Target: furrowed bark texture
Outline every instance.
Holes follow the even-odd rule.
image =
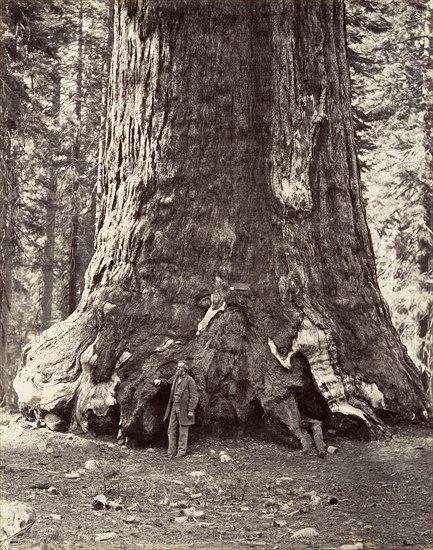
[[[345,47],[343,4],[338,0],[225,1],[219,2],[168,0],[161,2],[122,1],[115,11],[115,29],[108,111],[108,128],[104,176],[104,194],[96,252],[87,273],[85,291],[79,308],[69,320],[47,332],[43,343],[29,347],[15,383],[21,402],[31,408],[69,414],[85,429],[99,423],[118,422],[121,435],[147,442],[159,433],[166,396],[153,386],[154,377],[170,377],[177,359],[189,359],[200,393],[199,417],[203,426],[248,423],[258,409],[287,426],[306,449],[312,441],[301,425],[301,418],[329,419],[344,415],[361,420],[376,434],[381,428],[374,411],[391,412],[411,419],[424,414],[421,384],[398,339],[377,285],[372,249],[360,193],[359,178],[350,113],[350,92]]]

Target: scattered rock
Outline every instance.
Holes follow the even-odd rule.
[[[113,532],[106,532],[104,533],[96,534],[95,539],[95,541],[103,541],[110,540],[114,539],[118,537],[117,533]]]
[[[61,495],[61,493],[58,489],[53,486],[49,486],[47,490],[47,493],[54,495]]]
[[[189,473],[190,476],[193,477],[199,478],[205,476],[206,474],[206,472],[202,471],[194,471]]]
[[[285,527],[287,524],[287,520],[277,519],[273,521],[273,525],[277,527]]]
[[[192,517],[196,519],[201,519],[205,518],[205,512],[201,510],[196,510],[192,513]]]
[[[328,502],[330,505],[334,505],[338,504],[339,501],[337,497],[333,496],[328,496]]]
[[[247,512],[250,511],[250,508],[246,506],[244,506],[239,509],[243,512]]]
[[[147,450],[147,453],[154,453],[155,451],[154,449],[149,447]]]
[[[173,480],[172,479],[172,483],[180,486],[184,486],[185,484],[185,483],[179,480],[175,480],[177,479]]]
[[[70,472],[65,474],[65,478],[70,479],[78,479],[80,478],[80,474],[77,472]]]
[[[311,491],[310,497],[311,501],[311,503],[313,506],[317,506],[320,504],[321,500],[321,498],[317,495],[316,491]]]
[[[87,460],[85,463],[84,468],[87,470],[94,470],[98,468],[99,466],[99,462],[95,460]]]
[[[185,487],[184,490],[185,493],[190,494],[191,494],[192,490],[190,487]]]
[[[282,483],[292,482],[294,478],[290,477],[285,476],[287,477],[282,476],[284,477],[280,477],[276,480]]]
[[[154,525],[158,527],[162,527],[164,524],[162,520],[160,519],[162,518],[156,518],[156,519],[152,521],[152,525]]]
[[[29,488],[33,489],[37,489],[44,490],[48,489],[51,487],[51,483],[47,481],[41,481],[39,482],[35,482],[29,485]]]
[[[222,451],[221,451],[219,455],[220,462],[225,463],[232,461],[232,458],[226,452]]]
[[[364,546],[362,542],[357,542],[359,543],[351,544],[345,544],[340,546],[339,549],[340,550],[363,550]]]
[[[208,528],[212,529],[216,528],[216,524],[211,522],[200,522],[199,525],[204,528]]]
[[[319,534],[316,529],[312,528],[304,528],[294,532],[291,536],[292,539],[307,539],[315,537],[319,535]]]
[[[166,496],[160,501],[160,505],[163,506],[168,506],[170,503],[170,501],[168,497]]]
[[[403,544],[405,546],[414,546],[415,542],[409,539],[404,539]]]
[[[200,492],[198,493],[191,493],[190,496],[191,499],[198,499],[202,497],[202,493]]]
[[[338,448],[337,448],[333,446],[328,446],[327,449],[326,449],[329,454],[336,454],[338,452]]]
[[[109,509],[111,509],[117,511],[121,511],[125,508],[124,507],[120,502],[116,501],[109,501],[107,500],[106,504],[106,508]]]
[[[59,514],[51,514],[49,517],[54,520],[58,520],[57,521],[62,519],[62,516]]]
[[[56,431],[65,432],[67,431],[69,426],[67,422],[63,419],[53,413],[48,413],[44,418],[45,425],[52,431]]]
[[[92,504],[94,510],[101,510],[106,508],[107,500],[107,498],[102,494],[98,494],[94,499]]]
[[[85,469],[79,469],[75,472],[78,473],[80,476],[85,475],[86,471]]]

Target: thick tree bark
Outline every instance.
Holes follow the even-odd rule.
[[[153,386],[154,377],[168,378],[177,359],[189,359],[200,393],[199,415],[202,425],[246,424],[261,411],[285,424],[307,450],[312,442],[301,421],[303,417],[327,420],[349,417],[366,425],[375,435],[382,430],[375,411],[416,419],[425,412],[419,375],[404,352],[378,289],[371,244],[362,204],[350,109],[350,94],[346,55],[343,3],[339,0],[229,0],[217,3],[209,0],[148,2],[130,0],[117,5],[109,97],[104,193],[96,253],[87,272],[85,291],[77,311],[67,320],[46,332],[43,344],[29,346],[14,385],[24,407],[70,416],[85,429],[103,421],[118,423],[121,434],[144,443],[159,434],[166,396]]]

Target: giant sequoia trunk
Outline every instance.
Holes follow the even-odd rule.
[[[248,423],[260,411],[286,425],[305,447],[310,443],[301,423],[302,416],[324,419],[349,416],[377,433],[380,428],[377,411],[415,419],[425,412],[418,374],[404,352],[378,289],[371,243],[362,204],[350,111],[350,91],[346,57],[343,4],[340,0],[196,0],[120,1],[115,12],[115,32],[109,96],[103,203],[96,251],[86,276],[86,286],[79,308],[69,319],[45,332],[43,341],[28,347],[14,384],[22,405],[40,412],[54,411],[86,429],[114,422],[122,434],[143,443],[159,435],[165,398],[153,384],[154,377],[169,378],[178,359],[189,359],[200,393],[199,414],[202,426]]]

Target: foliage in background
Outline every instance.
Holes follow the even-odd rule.
[[[11,120],[9,162],[13,166],[14,190],[17,198],[12,222],[14,235],[13,276],[9,302],[8,353],[8,368],[15,369],[23,345],[42,330],[71,313],[69,299],[78,300],[82,290],[84,273],[93,251],[98,158],[105,116],[104,99],[108,69],[109,5],[101,0],[87,0],[83,2],[68,0],[31,1],[12,0],[3,5],[2,32],[5,49],[5,65],[15,88],[15,103],[10,113]],[[71,274],[76,278],[75,287],[69,292]],[[73,242],[77,250],[74,258],[71,253]]]
[[[393,321],[413,360],[421,367],[422,361],[421,352],[426,334],[422,329],[423,323],[433,312],[431,259],[429,269],[425,269],[422,263],[424,242],[427,238],[427,255],[432,258],[431,215],[427,207],[427,198],[432,192],[432,183],[426,172],[428,157],[425,138],[427,102],[425,91],[427,63],[431,53],[426,50],[425,23],[429,14],[427,1],[421,0],[389,0],[353,1],[347,3],[349,55],[353,86],[353,106],[367,215],[374,246],[378,276],[381,289],[390,307]]]

